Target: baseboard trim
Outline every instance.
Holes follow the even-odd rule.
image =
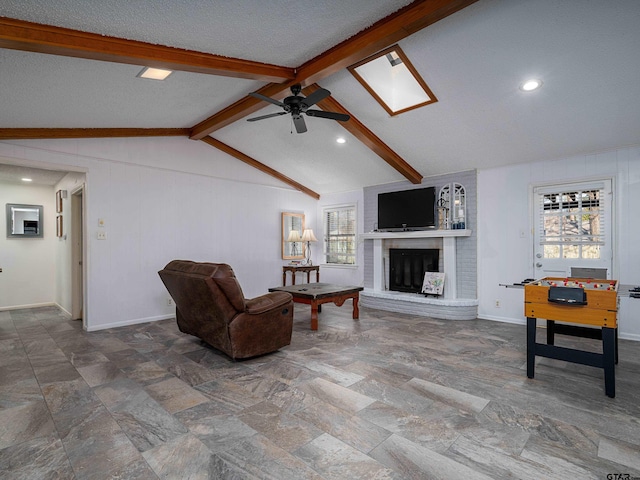
[[[478,319],[488,320],[493,321],[504,323],[517,324],[522,325],[526,325],[526,319],[517,319],[506,317],[502,317],[487,315],[478,315]]]
[[[175,318],[175,314],[166,314],[168,315],[163,315],[151,317],[140,318],[100,325],[97,326],[87,325],[86,331],[90,332],[120,327],[133,325],[145,323],[149,323],[157,321],[171,319]]]
[[[24,305],[19,305],[4,307],[0,307],[0,311],[13,310],[25,309],[42,307],[53,306],[59,307],[58,306],[55,302],[47,302],[45,303],[30,304]]]
[[[63,307],[57,303],[55,305],[61,310],[66,313],[69,317],[71,317],[71,313],[68,311]]]
[[[515,324],[526,325],[526,319],[516,319],[504,317],[500,317],[485,315],[478,315],[479,319],[494,321],[498,322]],[[628,333],[621,333],[619,330],[619,338],[621,339],[635,341],[640,341],[640,334]],[[545,327],[543,324],[542,326],[544,329]]]
[[[619,338],[622,339],[634,341],[640,341],[640,334],[624,333],[620,333],[619,331]]]

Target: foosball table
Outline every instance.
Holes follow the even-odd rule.
[[[605,392],[608,397],[615,397],[615,365],[618,360],[617,349],[618,339],[617,322],[618,300],[618,281],[580,278],[565,278],[548,277],[524,284],[524,309],[527,320],[527,378],[534,378],[535,357],[538,356],[566,361],[604,369]],[[599,339],[602,339],[602,354],[553,345],[555,333]],[[536,343],[536,326],[538,318],[547,320],[547,344]],[[555,324],[556,320],[565,324]]]

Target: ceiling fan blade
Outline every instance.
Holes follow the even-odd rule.
[[[301,115],[293,115],[292,117],[297,133],[303,133],[307,132],[307,128],[304,119]]]
[[[263,95],[255,92],[250,92],[249,95],[264,101],[277,105],[281,107],[286,107],[283,103],[279,101]]]
[[[284,115],[288,112],[286,112],[282,111],[284,112],[279,112],[265,115],[251,118],[246,120],[250,122],[264,119],[279,116]]]
[[[307,110],[305,113],[310,116],[315,117],[330,119],[341,121],[348,121],[350,118],[350,116],[346,114],[335,112],[330,112],[318,110]]]
[[[302,100],[302,103],[309,107],[324,99],[330,95],[330,93],[327,89],[320,88]]]

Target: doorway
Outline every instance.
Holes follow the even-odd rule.
[[[72,284],[71,293],[71,313],[73,319],[82,320],[83,328],[87,329],[84,317],[84,301],[85,297],[84,292],[84,247],[83,215],[84,203],[84,185],[81,185],[79,188],[71,192],[71,217],[72,215],[71,230],[72,249],[71,256],[71,280]]]
[[[535,187],[533,191],[534,209],[534,266],[535,278],[550,277],[570,277],[572,269],[585,269],[582,271],[606,271],[606,278],[612,279],[613,249],[613,199],[611,178],[589,182]]]

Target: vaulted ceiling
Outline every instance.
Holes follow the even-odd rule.
[[[424,176],[530,161],[552,159],[640,143],[640,28],[640,2],[633,0],[590,1],[434,0],[269,1],[141,0],[134,2],[71,0],[43,1],[3,0],[0,13],[0,142],[39,138],[146,136],[170,135],[186,137],[245,162],[316,198],[321,194],[350,190],[405,179],[418,184]],[[400,45],[440,101],[391,118],[345,68],[396,42]],[[333,94],[318,104],[321,109],[348,112],[353,118],[345,123],[306,117],[308,133],[296,134],[289,115],[248,123],[245,118],[277,112],[279,108],[248,95],[255,91],[281,100],[293,83],[302,83],[306,95],[321,86]],[[144,65],[175,70],[165,81],[146,80],[135,77]],[[530,76],[544,80],[542,89],[523,93],[518,85]],[[334,142],[339,135],[348,139],[344,145]]]

